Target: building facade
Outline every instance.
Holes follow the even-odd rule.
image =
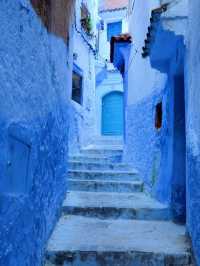
[[[128,28],[127,17],[127,7],[128,1],[119,1],[103,0],[99,2],[99,14],[98,37],[98,54],[96,64],[96,111],[97,123],[96,132],[97,138],[102,138],[104,139],[113,138],[113,137],[123,141],[124,129],[124,104],[123,81],[121,76],[119,72],[113,65],[110,61],[110,41],[112,36],[121,34],[127,32]]]
[[[124,160],[129,162],[141,172],[147,190],[152,194],[159,193],[160,188],[157,186],[159,182],[159,176],[161,157],[161,143],[162,133],[160,129],[155,127],[155,121],[156,105],[159,104],[163,96],[166,82],[166,75],[161,73],[151,67],[150,57],[143,58],[142,56],[144,43],[150,22],[151,11],[158,6],[158,1],[134,1],[129,4],[129,25],[130,36],[123,36],[122,35],[122,40],[114,40],[113,44],[115,48],[112,56],[114,63],[120,70],[124,78],[125,100],[125,145]],[[165,192],[163,200],[166,201],[170,199],[169,191],[161,192],[162,197]],[[130,42],[130,37],[131,37],[132,42]]]
[[[96,29],[97,21],[97,14],[98,6],[96,0],[88,1],[80,1],[76,1],[75,17],[73,29],[74,36],[73,65],[73,80],[71,97],[70,112],[69,114],[70,118],[69,145],[70,153],[78,153],[82,147],[89,145],[93,141],[95,133],[95,126],[96,122],[95,117],[96,112],[95,109],[95,103],[93,100],[95,97],[95,67],[96,45],[96,37],[97,33]]]

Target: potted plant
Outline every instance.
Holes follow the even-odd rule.
[[[86,17],[81,19],[81,25],[85,31],[88,35],[92,35],[92,27],[93,29],[92,24],[92,22],[91,15],[87,15]]]

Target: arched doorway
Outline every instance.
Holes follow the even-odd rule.
[[[124,103],[123,96],[123,92],[114,91],[105,95],[102,99],[102,126],[101,125],[102,131],[102,135],[107,136],[118,136],[123,135],[124,123],[124,109],[123,105]]]

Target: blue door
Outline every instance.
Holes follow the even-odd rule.
[[[102,102],[102,134],[105,135],[123,135],[124,118],[123,109],[123,93],[119,92],[111,92],[103,97]]]
[[[115,36],[117,36],[121,34],[122,32],[122,21],[118,21],[120,22],[116,22],[108,23],[107,26],[107,41],[109,41],[110,42],[112,37]]]

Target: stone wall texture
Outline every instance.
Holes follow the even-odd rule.
[[[170,174],[166,169],[168,159],[171,155],[167,148],[170,144],[170,139],[169,118],[168,97],[167,88],[163,88],[163,91],[156,91],[151,95],[137,104],[128,106],[126,114],[126,140],[124,160],[129,162],[139,170],[141,176],[144,181],[146,190],[161,201],[170,203],[170,192],[171,178]],[[162,101],[163,111],[162,129],[156,129],[155,126],[156,104]]]
[[[0,4],[0,97],[0,176],[1,183],[0,198],[0,265],[13,266],[40,266],[46,242],[57,220],[60,208],[66,189],[68,126],[68,103],[70,79],[70,45],[67,46],[63,39],[48,33],[40,19],[36,14],[29,1],[23,0],[16,0],[12,1],[2,0]],[[21,180],[24,174],[25,180]],[[28,154],[26,158],[25,149]],[[12,184],[17,184],[17,187]]]
[[[200,2],[197,0],[195,0],[189,3],[190,8],[189,13],[189,28],[187,44],[187,67],[186,71],[187,75],[187,87],[186,93],[187,105],[186,103],[187,113],[187,203],[187,219],[188,229],[192,239],[195,256],[197,260],[197,265],[200,265],[200,197],[200,131],[200,115],[199,110],[200,88],[200,78],[199,74],[200,68],[199,49],[198,48],[200,44],[200,33],[199,35],[200,19],[199,13],[200,7]]]

